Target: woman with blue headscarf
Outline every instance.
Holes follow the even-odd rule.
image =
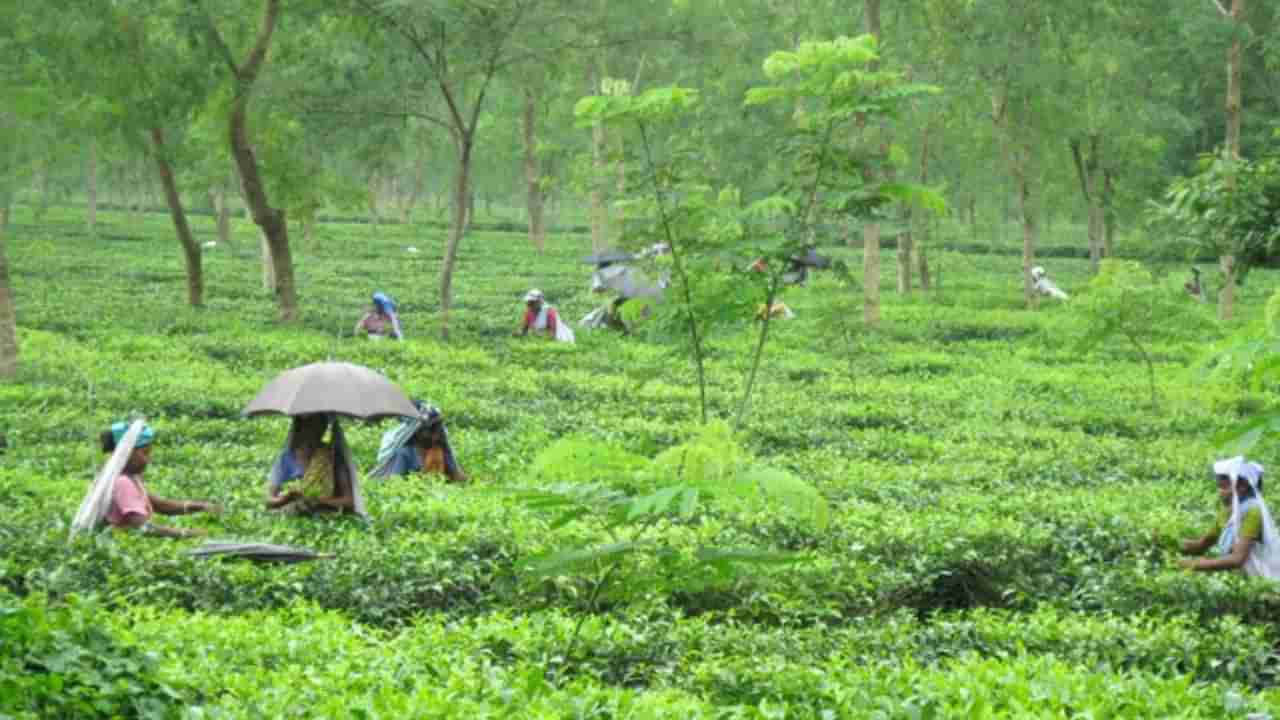
[[[399,340],[403,339],[402,333],[394,301],[387,294],[380,292],[375,292],[372,297],[372,306],[355,326],[354,334],[358,335],[363,332],[368,338],[379,340],[389,336]]]
[[[111,482],[110,502],[101,521],[117,529],[138,531],[144,534],[173,538],[188,538],[207,534],[206,530],[165,527],[151,523],[152,516],[157,513],[163,515],[182,515],[199,512],[217,514],[222,511],[219,505],[202,501],[165,499],[151,494],[143,484],[143,474],[150,462],[155,433],[149,426],[143,425],[133,433],[129,433],[130,424],[118,421],[101,434],[100,442],[104,452],[121,452],[127,456],[123,469]]]
[[[400,425],[384,434],[378,456],[378,463],[371,475],[373,477],[386,477],[394,475],[405,475],[416,472],[443,475],[450,483],[463,483],[467,479],[455,458],[440,409],[415,399],[414,404],[420,414],[416,417],[403,417]]]

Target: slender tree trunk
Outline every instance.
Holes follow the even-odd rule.
[[[248,138],[247,115],[249,96],[267,52],[280,10],[280,0],[266,0],[263,22],[249,55],[241,65],[233,68],[236,82],[236,91],[229,114],[228,133],[233,157],[239,171],[244,199],[250,209],[254,221],[261,229],[268,245],[275,275],[275,286],[282,322],[292,322],[298,320],[298,308],[294,272],[289,245],[288,228],[285,212],[270,205],[254,153]],[[210,22],[211,33],[217,45],[229,54],[225,44]]]
[[[864,321],[866,325],[874,327],[880,323],[880,272],[881,268],[880,223],[870,220],[864,225],[863,232]],[[879,42],[881,35],[880,0],[865,0],[864,9],[867,31]],[[865,117],[858,117],[858,125],[859,134],[865,132]],[[874,179],[869,169],[864,174],[864,179],[870,184]],[[878,63],[872,63],[868,69],[875,71],[878,67]]]
[[[263,289],[274,293],[278,292],[277,282],[277,277],[271,244],[267,234],[260,229],[260,244],[262,263],[262,281]]]
[[[11,199],[8,191],[0,187],[0,381],[14,378],[17,373],[19,349],[16,330],[16,315],[14,302],[11,290],[7,259],[7,242]]]
[[[201,248],[194,239],[185,213],[172,169],[168,159],[167,150],[162,129],[154,126],[150,132],[157,167],[162,187],[176,234],[182,248],[186,267],[188,295],[188,303],[193,307],[203,307],[203,282]]]
[[[1229,16],[1237,24],[1236,35],[1227,52],[1227,70],[1228,78],[1225,110],[1226,116],[1226,153],[1229,161],[1234,162],[1240,158],[1240,139],[1242,119],[1242,95],[1241,91],[1242,71],[1242,43],[1241,36],[1245,19],[1245,0],[1232,0]],[[1219,318],[1224,321],[1232,319],[1234,302],[1236,266],[1234,253],[1229,252],[1220,257],[1220,266],[1222,270],[1224,284],[1219,297]],[[1233,174],[1229,174],[1227,180],[1228,188],[1233,190],[1235,185]]]
[[[226,188],[224,184],[219,184],[214,190],[212,194],[218,242],[224,245],[230,245],[231,232],[230,215],[226,194]]]
[[[406,203],[401,207],[401,219],[404,224],[412,223],[412,214],[425,188],[428,165],[428,154],[420,149],[412,187]]]
[[[97,138],[90,138],[87,153],[85,173],[86,173],[86,195],[87,227],[91,236],[96,236],[97,224],[98,195],[97,148]]]
[[[1013,172],[1016,194],[1023,227],[1023,268],[1024,294],[1028,307],[1035,307],[1036,298],[1031,277],[1031,270],[1035,263],[1035,251],[1037,243],[1037,229],[1031,189],[1027,169],[1026,149],[1017,149],[1015,153]]]
[[[880,225],[876,223],[867,223],[863,229],[863,242],[864,320],[866,325],[874,327],[880,323]]]
[[[1087,150],[1083,148],[1079,138],[1073,138],[1069,143],[1082,195],[1086,204],[1088,225],[1087,233],[1091,272],[1097,274],[1104,251],[1103,246],[1101,204],[1101,190],[1098,178],[1098,134],[1090,134]]]
[[[927,215],[920,227],[920,235],[915,245],[917,266],[920,277],[920,285],[923,291],[928,292],[931,288],[931,280],[927,255],[927,251],[930,239],[929,233],[930,219]],[[922,132],[920,158],[920,182],[921,186],[927,186],[929,181],[929,171],[931,128],[931,124],[926,124]]]
[[[1220,320],[1226,321],[1231,320],[1233,313],[1236,277],[1235,259],[1233,255],[1227,254],[1221,256],[1219,260],[1223,276],[1223,286],[1219,294],[1218,314]]]
[[[450,233],[442,266],[440,289],[442,318],[441,333],[442,338],[447,340],[449,336],[449,319],[452,302],[452,283],[460,242],[467,230],[467,217],[468,199],[471,195],[470,178],[474,137],[471,132],[456,132],[458,151],[458,161],[454,189],[453,216]]]
[[[541,185],[541,175],[537,153],[537,96],[533,88],[527,86],[524,90],[524,101],[522,119],[524,154],[524,169],[527,197],[528,233],[530,242],[540,254],[545,248],[544,197]]]
[[[1232,159],[1238,159],[1240,155],[1240,141],[1242,118],[1242,38],[1246,9],[1245,0],[1231,0],[1230,17],[1237,26],[1236,36],[1227,51],[1227,70],[1228,78],[1225,110],[1226,116],[1226,149]]]
[[[1113,174],[1111,170],[1103,170],[1103,174],[1101,205],[1100,215],[1102,224],[1103,252],[1106,257],[1115,257],[1114,241],[1115,223],[1113,203],[1114,189]]]
[[[315,207],[309,207],[304,214],[302,219],[303,241],[305,246],[310,248],[314,246],[315,228],[318,211]]]
[[[596,252],[608,246],[608,235],[609,215],[604,190],[606,170],[606,149],[607,137],[604,125],[598,122],[592,126],[592,148],[593,174],[589,196],[590,208],[592,247]],[[588,82],[591,94],[601,93],[601,73],[594,67],[588,67]]]
[[[381,222],[379,203],[378,173],[375,171],[370,173],[367,179],[367,206],[369,214],[369,221],[375,234],[380,228],[380,220]]]

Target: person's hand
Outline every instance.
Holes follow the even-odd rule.
[[[208,534],[208,530],[201,528],[192,528],[184,530],[181,537],[184,538],[193,538],[207,536]]]
[[[1192,571],[1197,569],[1199,561],[1197,558],[1184,558],[1177,561],[1180,567],[1185,570]]]
[[[222,514],[223,510],[222,506],[216,503],[204,502],[198,503],[198,509],[203,512],[214,515],[218,515]]]

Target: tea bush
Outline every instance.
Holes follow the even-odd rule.
[[[0,525],[0,715],[129,717],[930,717],[981,716],[1236,717],[1280,710],[1274,690],[1280,591],[1234,575],[1188,575],[1175,569],[1172,540],[1204,532],[1217,502],[1207,471],[1216,435],[1276,401],[1276,388],[1244,382],[1239,371],[1203,372],[1203,353],[1260,314],[1276,283],[1273,271],[1257,269],[1240,291],[1237,325],[1168,323],[1143,346],[1159,377],[1160,405],[1152,408],[1144,358],[1119,343],[1078,350],[1090,324],[1069,305],[1022,310],[1020,263],[1004,255],[941,253],[942,286],[928,295],[884,296],[882,330],[861,329],[856,299],[823,274],[786,296],[798,318],[772,327],[749,417],[723,448],[698,458],[709,495],[688,513],[660,519],[650,532],[680,564],[641,552],[629,559],[625,591],[592,599],[594,570],[572,567],[531,581],[521,571],[534,559],[600,542],[599,525],[530,508],[526,494],[599,484],[631,501],[683,479],[683,446],[699,437],[696,381],[687,359],[654,338],[583,332],[573,347],[510,338],[527,288],[540,286],[567,319],[581,317],[599,301],[587,291],[586,236],[556,235],[539,255],[519,235],[479,229],[462,244],[450,343],[434,338],[434,278],[444,232],[435,226],[326,224],[316,243],[296,246],[304,316],[298,327],[278,327],[254,257],[216,249],[206,254],[208,308],[185,308],[181,259],[163,215],[100,215],[101,239],[82,237],[78,215],[54,209],[39,226],[19,208],[9,249],[21,324],[21,381],[1,386]],[[365,482],[371,520],[284,518],[262,511],[264,476],[288,429],[284,419],[241,420],[238,410],[278,371],[329,357],[368,365],[443,409],[459,459],[474,483],[457,487],[410,477]],[[295,544],[334,554],[334,559],[284,567],[190,559],[189,544],[105,533],[67,543],[68,522],[102,458],[93,437],[112,420],[145,413],[159,434],[148,486],[159,495],[222,501],[224,515],[174,518],[174,524],[209,528],[213,537]],[[728,420],[740,396],[755,337],[747,317],[707,338],[709,412]],[[375,288],[400,301],[408,343],[364,343],[346,336]],[[767,481],[825,509],[821,520],[760,497],[735,501],[731,486],[752,462],[773,468]],[[724,576],[694,573],[700,548],[732,548],[793,558]],[[1088,299],[1086,260],[1054,259],[1049,270],[1066,291]],[[347,424],[360,467],[371,467],[383,426]],[[855,266],[860,258],[831,238],[822,250]],[[60,681],[39,658],[68,658]],[[256,234],[240,222],[238,246],[256,248]],[[1268,465],[1278,449],[1267,439],[1253,453]],[[210,219],[197,217],[196,234],[213,237]]]

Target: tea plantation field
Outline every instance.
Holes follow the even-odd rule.
[[[1122,343],[1079,350],[1085,324],[1070,304],[1021,309],[1020,257],[937,253],[943,286],[932,295],[894,296],[887,250],[882,329],[860,333],[857,299],[828,276],[785,297],[799,317],[775,327],[749,417],[735,438],[746,454],[811,482],[830,508],[825,524],[769,507],[707,505],[651,528],[670,555],[629,557],[598,593],[599,566],[537,578],[521,571],[535,557],[606,538],[595,517],[561,518],[532,506],[526,493],[567,479],[634,491],[611,460],[655,455],[698,434],[697,391],[689,359],[657,339],[580,331],[576,346],[513,338],[524,290],[536,286],[571,319],[590,311],[587,235],[555,235],[539,256],[520,233],[476,232],[462,244],[451,341],[436,339],[437,282],[443,230],[325,223],[313,246],[294,240],[304,319],[298,327],[278,327],[271,295],[262,291],[255,236],[242,222],[236,245],[206,252],[207,309],[187,309],[181,258],[165,215],[109,215],[98,239],[86,237],[78,213],[57,210],[39,223],[20,209],[9,242],[23,351],[20,383],[1,386],[0,523],[0,717],[373,718],[875,718],[1134,717],[1238,718],[1279,711],[1280,592],[1233,575],[1179,572],[1171,539],[1203,531],[1217,498],[1207,473],[1215,433],[1277,399],[1226,374],[1206,375],[1197,363],[1233,330],[1205,317],[1157,328],[1153,346],[1161,403],[1151,407],[1145,365]],[[412,478],[365,482],[372,520],[282,518],[262,511],[263,478],[288,429],[285,419],[242,420],[238,410],[278,371],[329,357],[369,365],[444,409],[460,461],[474,482],[458,487]],[[105,534],[68,544],[68,524],[101,458],[93,438],[109,421],[144,413],[160,435],[147,483],[159,495],[222,501],[222,517],[187,516],[174,524],[209,528],[212,537],[292,543],[336,554],[334,559],[289,567],[194,560],[183,554],[197,543]],[[712,413],[728,418],[738,403],[755,336],[747,322],[711,337],[709,372]],[[374,344],[348,337],[373,289],[399,299],[408,342]],[[695,550],[709,546],[792,553],[792,562],[751,565],[734,575],[705,570]],[[538,453],[571,435],[611,446],[599,464],[549,470]],[[1241,291],[1239,316],[1256,318],[1280,277],[1258,270]],[[360,467],[371,468],[384,425],[348,425]],[[1047,262],[1057,284],[1078,295],[1089,280],[1085,260]],[[1259,461],[1280,462],[1264,444]],[[856,266],[854,251],[830,250]]]

